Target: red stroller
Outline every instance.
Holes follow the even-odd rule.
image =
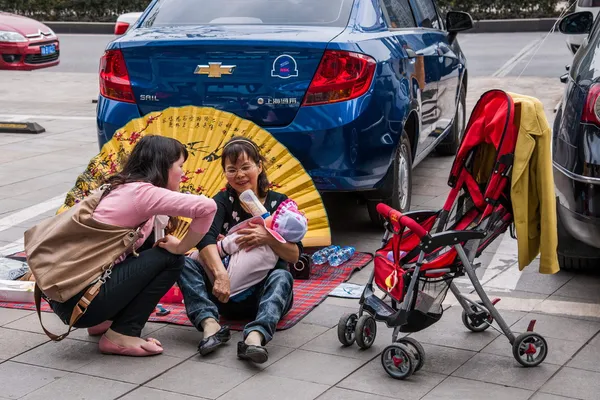
[[[338,338],[343,345],[349,346],[355,342],[364,350],[374,343],[377,327],[376,321],[384,321],[388,327],[393,327],[392,343],[382,351],[381,360],[385,371],[395,379],[405,379],[421,368],[424,361],[424,348],[412,337],[398,338],[400,332],[411,333],[420,331],[439,321],[443,313],[442,305],[449,288],[463,308],[462,323],[473,332],[484,332],[495,320],[512,346],[514,358],[525,367],[537,366],[544,361],[548,351],[547,341],[534,331],[535,319],[530,322],[527,332],[516,337],[495,307],[498,300],[489,299],[477,277],[472,263],[485,248],[510,227],[513,221],[510,193],[510,181],[518,130],[513,100],[506,92],[493,90],[483,94],[474,109],[453,165],[448,184],[452,188],[442,211],[418,211],[402,214],[384,204],[379,204],[377,210],[384,219],[386,231],[382,241],[382,248],[376,251],[373,272],[361,296],[359,313],[343,315],[338,323]],[[481,301],[475,302],[462,295],[452,280],[467,273]],[[380,299],[374,291],[373,282],[386,294]],[[388,295],[392,302],[384,301]]]

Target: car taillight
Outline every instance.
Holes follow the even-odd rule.
[[[581,120],[584,122],[600,125],[600,84],[593,84],[590,88],[588,92],[585,105],[583,111]]]
[[[330,50],[326,50],[315,74],[307,91],[303,104],[307,106],[332,103],[350,100],[358,97],[367,92],[370,86],[374,75],[376,64],[375,60],[367,55],[344,51]]]
[[[114,34],[117,35],[121,35],[125,33],[128,29],[129,27],[129,23],[123,22],[117,22],[115,26]]]
[[[121,50],[107,50],[102,57],[100,63],[100,92],[102,96],[111,99],[125,102],[134,103],[135,101],[124,57]]]

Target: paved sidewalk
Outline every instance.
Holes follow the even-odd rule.
[[[515,332],[523,332],[532,318],[537,320],[536,331],[547,337],[550,355],[540,367],[524,369],[514,360],[509,342],[493,329],[477,334],[469,332],[461,323],[459,309],[450,293],[446,302],[447,309],[442,320],[425,331],[410,335],[422,343],[428,355],[424,368],[406,381],[392,380],[382,369],[379,353],[391,342],[391,330],[379,323],[375,345],[365,352],[354,346],[344,349],[337,340],[336,327],[340,315],[358,310],[356,300],[329,298],[292,329],[278,332],[269,346],[270,358],[266,365],[254,366],[236,359],[235,352],[240,333],[236,333],[229,344],[211,356],[203,358],[195,352],[202,335],[191,328],[148,323],[143,333],[161,340],[165,348],[164,355],[145,359],[101,355],[97,349],[97,339],[88,337],[85,330],[77,330],[61,343],[52,342],[42,333],[35,312],[0,309],[0,398],[5,399],[235,399],[426,399],[547,400],[600,398],[600,364],[596,361],[600,350],[600,281],[599,277],[562,272],[553,276],[539,275],[535,264],[520,273],[516,265],[516,242],[508,236],[499,239],[482,254],[478,274],[490,295],[503,298],[498,307]],[[48,130],[44,134],[32,136],[0,134],[0,255],[18,246],[24,230],[53,213],[59,201],[97,150],[91,98],[95,97],[96,77],[81,75],[51,99],[39,98],[33,89],[14,100],[5,95],[20,90],[25,81],[4,83],[0,91],[0,113],[24,115],[34,111],[22,107],[29,102],[40,105],[37,115],[61,115],[70,118],[36,119]],[[326,196],[335,242],[342,245],[351,244],[363,251],[374,251],[379,244],[381,232],[371,227],[364,207],[335,196]],[[446,177],[453,158],[431,156],[414,171],[413,208],[439,208],[447,195]],[[524,93],[533,93],[544,101],[549,120],[563,90],[556,79],[524,78],[510,83],[501,79],[471,79],[468,106],[469,111],[483,90],[499,87]],[[45,324],[51,331],[62,332],[64,327],[53,314],[43,314]],[[365,283],[371,271],[370,266],[352,276],[351,283]],[[473,289],[464,277],[457,282],[463,292],[468,293]],[[47,75],[37,74],[28,78],[32,85],[42,83]],[[56,114],[62,104],[74,104],[69,113]]]

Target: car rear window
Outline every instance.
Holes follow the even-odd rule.
[[[160,0],[142,23],[142,27],[218,24],[258,24],[283,25],[346,26],[348,21],[352,6],[354,0],[201,0]]]

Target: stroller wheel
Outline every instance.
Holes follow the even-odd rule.
[[[414,373],[417,362],[411,350],[406,345],[399,343],[395,343],[386,347],[381,354],[381,361],[386,373],[395,379],[403,380],[409,377]]]
[[[355,332],[356,334],[356,342],[359,347],[363,349],[367,349],[371,347],[375,340],[377,331],[377,327],[375,319],[369,315],[365,314],[359,318],[357,323]]]
[[[351,313],[342,316],[338,323],[338,338],[341,344],[345,346],[350,346],[354,343],[355,339],[355,330],[358,318],[357,314]]]
[[[486,312],[482,321],[478,323],[471,320],[471,319],[463,309],[462,314],[462,321],[465,326],[466,327],[473,332],[482,332],[486,330],[490,327],[494,320],[490,314]],[[471,306],[472,311],[476,313],[481,313],[481,310],[472,305]],[[478,304],[483,305],[482,302],[478,302]]]
[[[513,355],[518,362],[525,367],[535,367],[542,363],[546,358],[548,351],[548,346],[546,340],[539,334],[531,332],[527,332],[518,336],[513,344]]]
[[[416,372],[420,370],[424,364],[425,360],[425,351],[422,345],[416,340],[410,337],[403,337],[405,338],[398,339],[396,343],[402,344],[409,348],[413,353],[415,357],[416,363],[415,367],[414,372]]]

